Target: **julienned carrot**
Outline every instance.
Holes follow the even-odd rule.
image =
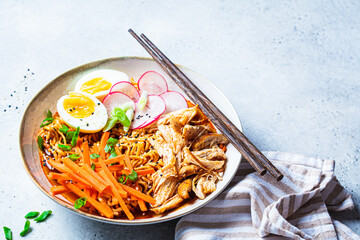
[[[103,183],[104,185],[108,184],[105,180],[98,175],[95,171],[88,166],[86,165],[85,164],[82,168],[95,178],[99,181]]]
[[[126,193],[121,187],[108,168],[105,163],[103,159],[101,158],[103,157],[99,157],[98,160],[101,166],[102,170],[104,170],[109,179],[120,193],[121,193],[122,196],[127,195]]]
[[[48,162],[50,165],[60,172],[66,173],[69,172],[73,172],[70,169],[63,164],[57,162],[51,159],[49,159]]]
[[[71,180],[70,176],[66,173],[60,173],[50,172],[48,176],[50,179],[59,180]]]
[[[135,172],[139,175],[145,175],[155,173],[155,170],[152,168],[148,169],[138,170]]]
[[[91,196],[91,192],[89,188],[85,188],[84,191],[84,193],[90,196]],[[91,206],[87,201],[84,207],[91,207]]]
[[[73,173],[67,173],[71,179],[78,182],[83,184],[84,185],[89,188],[92,188],[91,184],[88,181]]]
[[[145,203],[142,199],[138,199],[138,203],[141,211],[147,211],[147,208]]]
[[[86,171],[68,158],[64,158],[63,161],[65,165],[77,174],[78,174],[87,180],[95,189],[101,193],[102,192],[108,187],[108,185],[104,185],[103,183],[99,181]]]
[[[110,132],[104,132],[102,135],[100,143],[100,155],[104,160],[105,158],[105,151],[104,149],[107,143],[107,141],[110,135]]]
[[[83,142],[81,146],[83,159],[85,165],[86,164],[90,166],[91,165],[90,160],[90,155],[88,143],[86,140],[85,142]]]
[[[122,209],[126,215],[129,219],[129,220],[133,220],[134,218],[134,217],[126,205],[124,201],[117,190],[115,186],[111,180],[111,179],[104,169],[103,168],[100,172],[100,173],[110,184],[113,192],[116,197],[117,198],[120,205]],[[110,175],[112,176],[111,173]]]
[[[97,191],[95,190],[90,190],[90,196],[95,199],[97,199]],[[90,207],[90,212],[91,214],[94,210],[94,208],[92,207]]]
[[[135,196],[140,199],[144,200],[144,201],[149,203],[154,204],[156,203],[155,199],[150,196],[144,194],[139,191],[136,190],[126,185],[122,185],[121,187],[127,192],[130,194]]]
[[[121,163],[118,165],[123,165],[122,160],[124,156],[125,155],[121,155],[110,159],[105,160],[106,165],[109,165],[115,163]],[[94,163],[96,167],[100,167],[100,163],[96,162],[97,163]]]
[[[133,169],[131,162],[130,161],[130,160],[129,156],[125,155],[124,157],[124,161],[126,166],[130,171],[131,173]]]
[[[87,203],[88,202],[94,207],[102,214],[106,217],[109,218],[113,218],[114,216],[112,211],[110,207],[102,204],[93,198],[89,195],[82,191],[78,188],[72,184],[68,182],[63,182],[62,184],[67,188],[80,197],[83,197],[87,199]]]
[[[119,171],[123,169],[123,166],[121,165],[111,165],[113,166],[108,166],[109,171],[111,172],[115,171]]]
[[[50,191],[53,196],[60,194],[61,194],[71,191],[65,187],[61,185],[58,186],[55,186],[51,187]]]

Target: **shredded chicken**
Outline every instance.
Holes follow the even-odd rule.
[[[156,133],[154,137],[148,140],[163,159],[164,165],[153,176],[153,195],[156,202],[151,210],[158,214],[164,213],[166,211],[178,207],[183,200],[190,197],[190,192],[193,191],[198,198],[203,199],[209,194],[216,190],[216,181],[221,179],[220,173],[223,172],[226,159],[225,152],[217,145],[222,144],[226,145],[228,141],[223,135],[216,133],[207,119],[197,106],[189,108],[173,112],[165,115],[152,128]]]

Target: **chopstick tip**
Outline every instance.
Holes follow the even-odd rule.
[[[281,175],[277,177],[277,181],[281,181],[283,178],[285,176],[281,174]]]

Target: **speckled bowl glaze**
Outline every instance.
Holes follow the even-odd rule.
[[[41,168],[36,139],[36,134],[48,108],[56,113],[56,104],[58,99],[73,89],[77,80],[91,71],[101,69],[112,69],[119,70],[126,73],[131,78],[138,79],[145,72],[151,70],[156,71],[162,74],[168,82],[170,90],[182,92],[179,88],[163,70],[152,59],[136,57],[119,57],[95,61],[75,68],[61,75],[47,84],[33,99],[29,104],[24,114],[20,128],[20,147],[25,169],[32,180],[41,191],[54,201],[69,210],[87,218],[107,223],[127,225],[136,225],[157,223],[177,218],[193,212],[208,203],[224,190],[234,176],[241,160],[241,154],[232,146],[228,145],[226,169],[224,173],[223,180],[218,182],[216,191],[209,195],[203,200],[198,199],[180,208],[169,213],[149,218],[129,220],[123,219],[109,219],[96,215],[90,214],[74,209],[73,205],[62,196],[51,196],[50,191],[51,185]],[[202,76],[187,68],[179,66],[182,71],[190,78],[229,119],[241,130],[241,124],[235,110],[224,94],[211,83]]]

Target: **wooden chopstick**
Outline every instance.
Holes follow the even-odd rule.
[[[235,147],[253,167],[258,172],[263,176],[267,171],[279,181],[284,177],[279,170],[257,149],[239,129],[211,102],[201,90],[197,88],[185,74],[162,53],[144,34],[141,34],[142,40],[133,30],[129,29],[130,34],[142,45],[153,58],[169,75],[188,96],[192,101],[197,103],[200,107],[210,119],[215,126],[224,134]]]

